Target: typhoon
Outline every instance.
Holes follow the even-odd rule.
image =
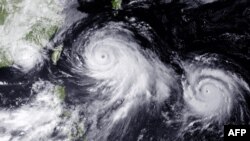
[[[75,95],[75,90],[68,89],[74,98],[69,100],[71,103],[80,102],[86,109],[82,111],[84,112],[86,117],[87,137],[91,140],[104,140],[127,139],[134,140],[135,137],[127,137],[123,134],[132,134],[127,131],[130,127],[139,128],[140,124],[134,125],[138,117],[138,112],[142,112],[140,116],[147,114],[153,116],[160,115],[160,112],[163,105],[167,103],[171,104],[168,99],[176,100],[181,94],[179,85],[174,85],[181,82],[177,78],[178,76],[169,64],[167,65],[160,61],[154,52],[148,49],[142,47],[140,41],[136,40],[135,34],[126,28],[126,24],[119,22],[108,22],[102,27],[96,27],[90,28],[80,34],[76,41],[74,41],[69,50],[65,51],[65,56],[67,59],[67,63],[63,62],[61,67],[69,71],[64,73],[70,73],[73,78],[68,83],[72,85],[76,85],[80,88],[84,87],[85,91],[84,92],[80,91]],[[76,97],[82,97],[83,102],[79,101],[79,98],[75,100]]]
[[[130,0],[118,1],[98,0],[73,0],[64,2],[64,19],[63,24],[51,38],[44,48],[32,48],[32,44],[26,45],[20,44],[20,48],[13,47],[8,52],[8,56],[15,56],[11,65],[0,69],[0,140],[9,141],[38,141],[42,140],[55,141],[81,141],[85,140],[93,141],[198,141],[223,140],[224,125],[232,124],[239,125],[250,125],[250,86],[249,48],[250,30],[250,3],[243,0],[234,1],[204,0],[196,1]],[[16,43],[11,44],[3,40],[6,45],[11,45]],[[18,39],[18,43],[24,43]]]

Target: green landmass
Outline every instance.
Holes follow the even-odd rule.
[[[121,8],[122,0],[111,0],[112,8],[115,10],[120,10]]]
[[[51,58],[54,65],[56,65],[58,60],[60,59],[58,58],[60,58],[63,47],[61,46],[60,45],[57,49],[56,48],[52,54]]]
[[[6,20],[9,15],[14,13],[18,11],[21,8],[17,5],[23,0],[8,0],[10,1],[4,0],[0,0],[0,25],[4,25]]]
[[[3,51],[0,50],[0,68],[7,67],[13,65],[14,62],[10,59],[11,58],[6,55],[7,53]]]
[[[1,0],[0,3],[0,25],[3,25],[8,15],[8,14],[6,7],[6,3],[7,5],[6,0]]]
[[[57,95],[60,100],[64,101],[66,96],[65,87],[63,86],[56,86],[55,89],[55,91]]]
[[[70,133],[69,137],[72,141],[76,140],[80,140],[78,139],[85,141],[86,141],[86,139],[84,135],[84,130],[80,123],[81,122],[77,123],[74,123],[73,127],[74,125],[74,130],[72,130],[71,135]]]
[[[47,41],[54,35],[58,28],[58,26],[54,25],[50,26],[52,25],[43,24],[43,23],[45,21],[49,22],[46,20],[45,20],[42,22],[37,22],[39,23],[35,24],[32,26],[30,31],[26,34],[25,39],[43,47],[44,46],[43,42],[44,40]]]

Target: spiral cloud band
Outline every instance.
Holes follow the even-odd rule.
[[[242,101],[246,95],[245,91],[249,92],[249,88],[246,82],[239,76],[235,73],[225,69],[221,68],[216,65],[216,61],[213,61],[214,57],[207,55],[197,56],[193,62],[184,62],[184,67],[186,74],[182,82],[184,91],[183,93],[184,99],[187,104],[192,112],[196,114],[205,118],[213,119],[216,121],[224,121],[230,117],[236,104],[237,106],[241,100],[244,104],[245,106],[247,101]]]
[[[3,59],[4,65],[0,69],[0,139],[5,141],[16,140],[26,141],[33,140],[60,140],[64,141],[73,140],[108,141],[170,141],[223,140],[223,125],[234,124],[250,124],[250,111],[249,107],[250,91],[249,66],[243,63],[249,62],[249,53],[242,55],[244,51],[248,50],[246,42],[249,36],[247,29],[249,13],[249,7],[245,7],[247,2],[240,1],[233,4],[222,1],[216,4],[216,0],[182,1],[163,1],[141,0],[123,1],[118,9],[112,9],[110,1],[107,5],[105,0],[74,0],[66,2],[64,25],[54,34],[45,48],[33,48],[36,40],[31,43],[17,39],[12,43],[13,38],[3,44],[6,48],[0,52],[7,52]],[[8,61],[9,55],[12,59]],[[112,3],[112,7],[117,2]],[[238,46],[240,51],[234,46]]]
[[[96,100],[89,105],[92,115],[92,120],[96,120],[94,115],[105,114],[98,118],[103,118],[103,122],[102,124],[107,130],[112,128],[116,123],[124,119],[129,115],[134,114],[130,111],[136,111],[137,107],[140,105],[148,104],[153,101],[160,104],[170,96],[172,89],[177,89],[174,85],[176,75],[172,69],[160,61],[152,51],[144,49],[140,46],[139,42],[135,40],[132,32],[126,29],[122,28],[123,24],[111,22],[109,24],[91,34],[85,33],[85,37],[80,38],[87,39],[84,43],[76,46],[72,52],[77,52],[79,56],[70,56],[70,63],[78,67],[73,67],[71,71],[83,77],[87,76],[89,78],[94,79],[93,85],[88,88],[90,95],[96,95]],[[111,113],[107,112],[111,107],[114,111]],[[104,135],[95,135],[92,136],[106,136]]]

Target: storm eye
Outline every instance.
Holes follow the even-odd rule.
[[[105,59],[106,57],[105,53],[104,55],[103,53],[101,56],[102,59]]]
[[[96,62],[97,63],[101,65],[104,65],[109,63],[114,56],[112,55],[114,55],[113,52],[106,48],[106,49],[103,47],[100,48],[95,50],[93,54],[94,55],[93,58],[94,56],[93,60],[94,58]]]

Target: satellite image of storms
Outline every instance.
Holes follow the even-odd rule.
[[[244,136],[250,140],[250,16],[250,0],[0,0],[0,141],[223,141],[231,137],[235,140],[242,141]]]

